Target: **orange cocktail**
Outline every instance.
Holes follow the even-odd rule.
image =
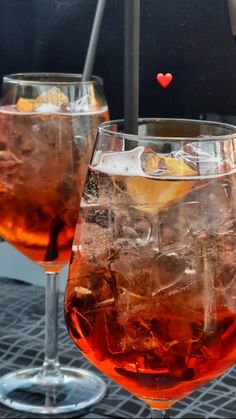
[[[213,149],[200,135],[196,141],[178,138],[179,146],[169,139],[172,121],[157,121],[155,125],[164,125],[160,139],[138,137],[135,148],[135,136],[121,135],[120,145],[131,149],[115,152],[101,150],[101,140],[97,143],[84,192],[73,247],[73,253],[67,287],[65,311],[70,336],[86,357],[112,379],[156,409],[166,409],[176,401],[202,384],[220,375],[236,361],[236,178],[234,162],[235,134],[224,143],[224,135]],[[109,135],[110,145],[116,141],[119,133],[107,128],[108,123],[101,126],[101,139]],[[173,148],[171,153],[162,152],[162,142]],[[186,122],[181,124],[193,124],[196,132],[198,123]],[[163,132],[169,125],[166,141]]]
[[[55,87],[34,100],[20,98],[15,106],[5,106],[0,108],[0,169],[1,173],[0,186],[0,235],[19,250],[34,261],[43,266],[53,265],[53,270],[60,270],[69,260],[79,203],[96,132],[97,125],[108,118],[107,108],[98,107],[96,111],[80,114],[72,113],[68,107],[68,98]],[[53,111],[55,106],[60,106],[57,112]]]

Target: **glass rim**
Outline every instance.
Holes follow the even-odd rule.
[[[143,123],[164,122],[194,123],[200,125],[206,125],[213,126],[232,131],[228,134],[216,135],[206,134],[204,139],[197,136],[192,137],[190,136],[177,137],[173,137],[169,135],[165,136],[155,136],[140,134],[128,134],[123,131],[118,131],[118,132],[110,130],[108,126],[124,124],[124,119],[118,119],[106,121],[100,124],[98,128],[99,133],[119,138],[121,137],[131,141],[154,141],[158,140],[163,141],[169,140],[176,141],[188,141],[192,142],[201,140],[204,141],[223,141],[231,139],[236,137],[236,126],[221,122],[214,121],[180,118],[158,118],[152,117],[150,118],[139,118],[138,123],[139,125]]]
[[[90,80],[86,81],[82,80],[83,75],[78,73],[69,73],[51,72],[53,73],[47,72],[29,72],[23,73],[16,73],[5,75],[3,78],[3,82],[8,82],[13,84],[24,85],[62,85],[66,86],[71,85],[77,86],[84,85],[91,85],[98,84],[103,85],[103,80],[101,77],[92,75]],[[38,80],[33,78],[40,77],[51,78],[51,80]],[[68,78],[68,80],[64,80],[63,82],[63,78]],[[55,80],[52,79],[55,77]],[[59,79],[62,78],[62,80]]]

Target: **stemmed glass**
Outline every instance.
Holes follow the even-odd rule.
[[[6,405],[22,411],[46,414],[58,414],[83,409],[99,401],[105,394],[106,388],[104,382],[94,374],[85,370],[60,366],[58,355],[58,310],[59,274],[62,268],[69,262],[73,237],[81,195],[94,142],[97,126],[108,118],[108,110],[103,90],[102,79],[95,77],[84,83],[80,75],[64,74],[40,74],[16,74],[5,77],[3,81],[3,93],[0,114],[0,235],[33,261],[41,266],[46,273],[46,313],[45,336],[45,359],[42,367],[15,371],[1,378],[0,383],[0,401]]]
[[[73,245],[73,256],[71,260],[65,300],[66,321],[71,338],[89,360],[112,379],[150,406],[153,418],[168,416],[168,409],[176,401],[226,371],[236,360],[236,249],[235,245],[236,229],[236,128],[228,125],[204,121],[155,119],[144,119],[139,121],[139,135],[124,134],[124,121],[109,121],[100,125],[83,195]]]

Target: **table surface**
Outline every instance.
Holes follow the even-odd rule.
[[[0,278],[0,375],[21,368],[41,365],[43,360],[44,334],[44,288],[11,279]],[[88,369],[96,372],[104,378],[107,383],[108,391],[106,398],[81,417],[85,419],[124,418],[146,418],[151,417],[148,408],[140,401],[102,375],[85,359],[69,338],[64,322],[63,311],[63,294],[60,298],[59,339],[60,360],[62,364]],[[171,411],[171,418],[230,418],[235,417],[236,407],[236,391],[235,387],[236,377],[236,365],[223,376],[178,402]],[[0,405],[0,418],[29,418],[26,413],[15,411]],[[70,415],[61,415],[60,418],[66,418]],[[74,417],[80,417],[77,413]]]

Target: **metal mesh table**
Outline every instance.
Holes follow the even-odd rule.
[[[44,288],[9,279],[0,278],[0,374],[2,375],[8,372],[21,368],[41,365],[43,360],[44,334]],[[232,367],[225,375],[178,402],[171,411],[171,417],[182,418],[230,418],[235,417],[236,407],[236,367]],[[80,416],[85,419],[124,418],[146,418],[150,416],[148,408],[140,401],[103,376],[108,386],[108,392],[107,397],[88,412]],[[59,343],[60,359],[62,364],[83,368],[95,371],[102,376],[82,355],[69,338],[64,322],[63,307],[63,295],[60,297]],[[0,418],[29,418],[27,414],[9,409],[0,404]],[[60,415],[61,418],[71,417],[71,415]],[[72,417],[79,417],[77,413]]]

